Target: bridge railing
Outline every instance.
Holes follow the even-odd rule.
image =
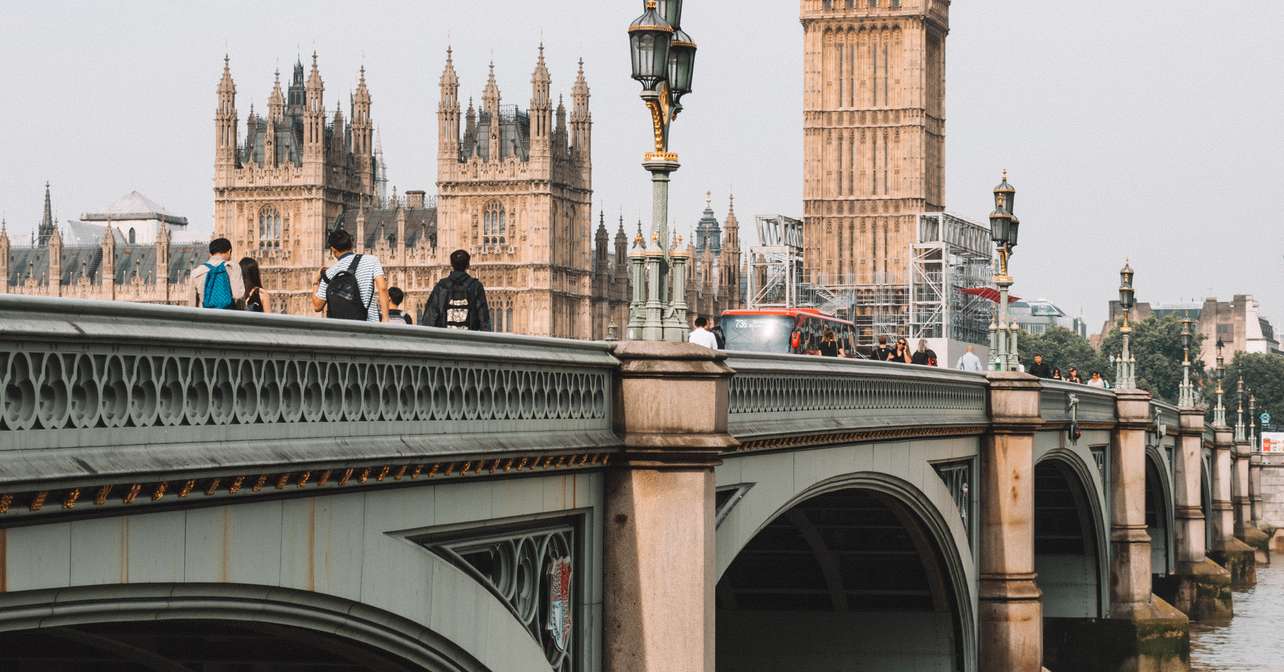
[[[1073,420],[1084,426],[1114,424],[1116,420],[1115,395],[1112,391],[1081,384],[1045,379],[1040,381],[1042,388],[1040,396],[1040,416],[1045,422],[1057,424],[1069,423]]]
[[[732,353],[727,362],[736,372],[730,384],[729,431],[743,443],[782,447],[838,440],[847,441],[872,436],[911,436],[981,431],[988,425],[988,386],[985,376],[945,369],[867,361],[787,355]]]
[[[0,482],[49,481],[139,472],[162,473],[273,464],[318,463],[428,455],[580,449],[619,445],[613,431],[613,376],[618,364],[607,344],[491,334],[484,335],[338,321],[134,304],[0,296]]]

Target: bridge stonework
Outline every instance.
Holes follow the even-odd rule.
[[[1252,581],[1255,551],[1242,540],[1276,519],[1283,471],[1236,449],[1227,430],[1204,427],[1202,409],[1177,409],[1137,393],[1118,393],[1013,374],[977,374],[874,362],[710,351],[686,344],[590,343],[138,305],[0,296],[0,652],[22,651],[36,660],[63,641],[85,667],[113,662],[180,670],[195,653],[168,644],[194,632],[234,633],[247,655],[272,668],[291,669],[280,651],[312,651],[334,669],[607,672],[810,669],[859,662],[869,670],[1186,669],[1188,620],[1229,617],[1231,580]]]

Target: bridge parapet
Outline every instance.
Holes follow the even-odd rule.
[[[898,365],[866,361],[781,355],[735,353],[726,361],[736,372],[730,384],[729,432],[741,441],[743,450],[790,447],[908,436],[954,435],[983,432],[990,422],[987,410],[988,384],[984,376],[945,369]]]
[[[1044,422],[1056,424],[1076,422],[1085,427],[1113,425],[1115,421],[1115,394],[1111,391],[1079,384],[1044,379],[1040,381],[1042,388],[1040,394],[1040,415]]]
[[[482,335],[301,318],[120,303],[0,296],[0,492],[16,492],[23,483],[39,482],[41,490],[73,490],[148,474],[157,484],[176,474],[189,481],[204,474],[239,473],[271,479],[330,478],[372,467],[380,481],[386,475],[534,468],[552,454],[564,464],[587,460],[583,451],[615,449],[619,442],[612,429],[613,376],[618,364],[606,344],[490,334]],[[289,467],[277,475],[271,466]]]

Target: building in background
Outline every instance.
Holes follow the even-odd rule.
[[[1061,328],[1069,330],[1083,338],[1087,339],[1086,324],[1081,318],[1071,316],[1049,300],[1040,298],[1032,300],[1014,300],[1010,302],[1008,315],[1010,320],[1015,321],[1025,334],[1040,335],[1053,328]]]
[[[376,166],[373,143],[372,100],[361,68],[347,117],[337,106],[330,116],[325,108],[324,87],[315,52],[306,79],[303,62],[296,62],[288,88],[283,91],[279,71],[267,101],[267,115],[256,114],[252,105],[245,122],[245,137],[241,140],[235,83],[227,57],[217,86],[213,237],[227,237],[232,243],[234,256],[247,255],[258,259],[265,286],[273,292],[273,306],[295,314],[311,313],[310,298],[318,278],[318,270],[328,258],[325,241],[330,230],[345,225],[351,232],[358,210],[375,210]]]
[[[718,222],[711,204],[712,194],[706,193],[706,206],[694,229],[693,239],[689,244],[689,253],[692,259],[691,275],[687,293],[688,313],[692,320],[699,316],[715,318],[725,310],[737,309],[742,306],[741,279],[741,253],[739,239],[739,224],[734,209],[734,195],[729,195],[728,211],[723,223]]]
[[[236,87],[227,57],[216,89],[213,235],[231,239],[234,257],[256,257],[276,311],[313,316],[310,299],[327,256],[326,239],[338,227],[353,233],[359,251],[378,255],[390,283],[406,290],[405,310],[418,314],[434,284],[450,272],[449,254],[460,247],[474,255],[471,272],[486,284],[495,330],[548,336],[606,338],[613,324],[621,334],[628,320],[627,238],[621,221],[612,239],[601,217],[595,235],[592,225],[591,115],[582,61],[571,91],[571,109],[552,101],[551,80],[541,45],[533,75],[530,107],[503,106],[492,66],[479,109],[461,110],[458,79],[449,49],[441,80],[437,197],[420,190],[387,193],[386,163],[372,117],[372,99],[362,67],[347,109],[326,110],[317,54],[306,77],[303,62],[296,62],[289,85],[284,90],[278,72],[263,116],[251,110],[242,129],[236,106]],[[0,291],[39,295],[139,301],[188,305],[194,300],[187,273],[206,258],[207,242],[188,242],[187,223],[135,191],[100,213],[87,213],[79,221],[56,227],[47,188],[44,215],[29,247],[14,247],[0,226]],[[737,283],[737,276],[713,269],[711,261],[705,275]],[[718,296],[717,286],[695,295]]]
[[[1202,349],[1199,354],[1206,368],[1214,368],[1216,361],[1216,343],[1220,340],[1224,345],[1224,356],[1229,362],[1237,352],[1281,354],[1281,349],[1272,324],[1262,315],[1258,301],[1249,294],[1236,294],[1228,301],[1221,301],[1214,297],[1207,298],[1202,302],[1167,304],[1138,302],[1133,311],[1134,322],[1154,317],[1174,316],[1178,318],[1188,317],[1196,321],[1196,332],[1203,337]],[[1118,301],[1109,302],[1109,316],[1096,343],[1118,326],[1121,314]]]
[[[189,270],[207,258],[207,243],[176,243],[171,240],[170,222],[187,220],[166,213],[160,208],[149,208],[149,212],[127,213],[130,217],[122,221],[134,223],[156,239],[149,244],[132,243],[115,222],[109,221],[102,225],[73,221],[59,227],[53,218],[50,188],[46,185],[43,213],[32,244],[14,246],[5,226],[0,226],[0,293],[189,305],[195,300],[188,278]],[[139,231],[136,227],[133,238],[138,241]],[[64,228],[75,234],[64,236]]]
[[[572,86],[570,115],[560,96],[554,107],[551,77],[541,44],[532,76],[529,107],[503,104],[493,62],[477,109],[470,98],[466,111],[462,108],[457,75],[449,49],[440,82],[438,162],[437,249],[430,264],[409,283],[412,288],[430,289],[435,279],[449,273],[448,256],[457,247],[472,252],[473,273],[484,282],[497,329],[528,334],[577,338],[605,338],[612,323],[621,331],[628,322],[627,268],[619,253],[628,243],[622,227],[617,228],[615,254],[605,244],[605,223],[599,219],[597,257],[593,250],[590,92],[581,63]]]
[[[798,305],[810,305],[855,322],[860,345],[872,346],[880,336],[924,338],[950,361],[969,344],[985,352],[992,309],[992,247],[987,226],[945,213],[945,42],[949,29],[949,0],[920,0],[910,3],[801,0],[801,19],[804,29],[804,221],[801,231],[802,260],[799,265],[768,250],[751,255],[760,289],[774,286],[772,278],[797,276],[796,288],[786,294],[798,297]]]

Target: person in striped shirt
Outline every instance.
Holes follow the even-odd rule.
[[[362,254],[354,270],[361,299],[367,310],[367,322],[383,322],[389,313],[387,283],[380,261],[374,255]],[[326,311],[328,299],[328,284],[340,271],[348,270],[353,261],[353,240],[351,234],[341,228],[330,232],[328,239],[331,254],[335,260],[331,265],[322,268],[319,283],[311,303],[316,312]]]

